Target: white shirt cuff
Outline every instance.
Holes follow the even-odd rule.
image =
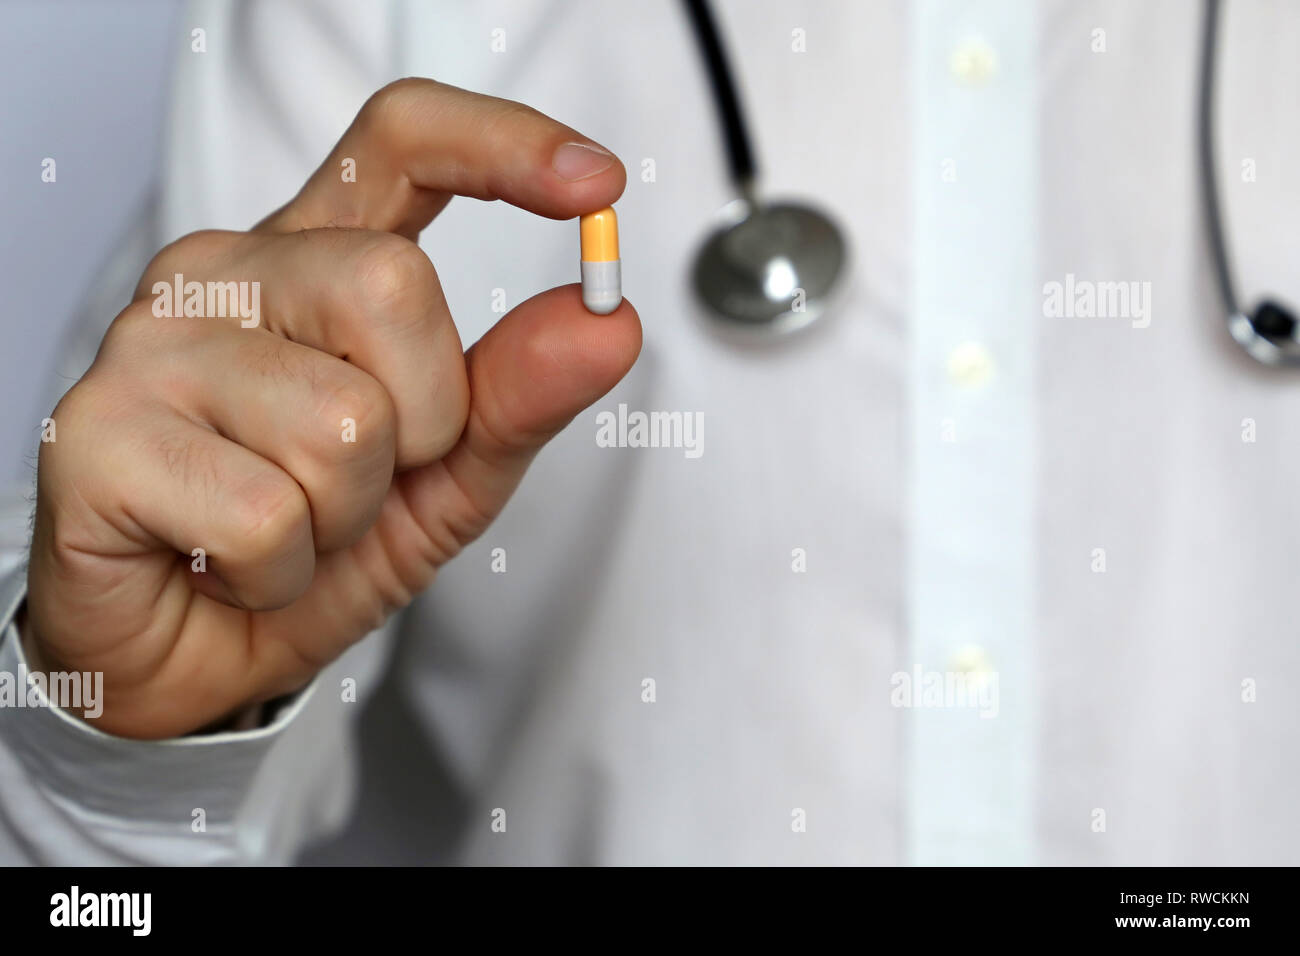
[[[269,724],[253,730],[225,732],[156,741],[121,738],[95,729],[91,724],[51,705],[46,695],[34,690],[39,706],[29,706],[27,666],[14,618],[26,595],[25,568],[15,569],[0,580],[0,673],[14,675],[17,699],[0,704],[0,747],[9,751],[23,767],[31,785],[40,788],[49,798],[78,809],[132,823],[173,823],[188,827],[195,809],[203,809],[209,828],[232,822],[244,801],[257,772],[274,742],[303,710],[316,685],[315,681],[282,707]]]

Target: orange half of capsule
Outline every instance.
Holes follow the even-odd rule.
[[[613,208],[607,207],[601,210],[581,216],[580,221],[581,243],[581,260],[588,262],[611,262],[619,259],[619,248],[617,218]]]

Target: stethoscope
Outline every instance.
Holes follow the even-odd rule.
[[[843,278],[848,257],[842,230],[825,214],[804,204],[759,202],[755,194],[756,166],[733,78],[707,0],[684,0],[708,73],[726,144],[731,180],[740,196],[724,210],[723,222],[705,240],[695,257],[691,275],[695,294],[711,317],[733,327],[771,333],[791,332],[811,324],[824,315]],[[1261,299],[1249,313],[1239,307],[1230,270],[1228,246],[1220,212],[1213,152],[1213,95],[1220,0],[1205,0],[1200,70],[1198,148],[1202,192],[1216,283],[1225,309],[1229,333],[1252,357],[1267,365],[1300,365],[1300,328],[1292,312],[1271,298]]]
[[[1216,284],[1227,319],[1227,327],[1232,337],[1251,356],[1264,364],[1276,366],[1300,366],[1300,339],[1297,335],[1297,322],[1292,312],[1274,299],[1262,297],[1248,313],[1239,304],[1231,271],[1228,243],[1221,216],[1214,159],[1213,100],[1220,0],[1205,0],[1200,69],[1198,143],[1202,196],[1209,235]]]
[[[724,209],[722,221],[698,249],[690,276],[695,294],[710,317],[729,329],[772,334],[789,333],[810,325],[821,318],[841,285],[847,259],[843,232],[827,215],[805,204],[760,202],[755,194],[756,165],[733,78],[707,0],[684,0],[707,69],[726,144],[731,179],[739,197]]]

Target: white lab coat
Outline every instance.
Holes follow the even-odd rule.
[[[712,334],[695,313],[686,281],[695,243],[730,196],[718,127],[692,38],[675,2],[330,2],[196,3],[185,20],[160,206],[121,269],[128,289],[150,248],[200,227],[245,228],[293,194],[376,87],[413,73],[530,103],[618,152],[630,170],[620,209],[624,289],[645,323],[645,352],[628,378],[544,450],[505,514],[392,626],[355,647],[261,731],[159,744],[113,740],[50,710],[0,711],[0,859],[45,862],[286,862],[291,860],[522,863],[1295,863],[1300,651],[1291,597],[1297,564],[1300,378],[1258,368],[1228,340],[1209,275],[1193,148],[1198,18],[1182,3],[722,2],[720,20],[741,82],[768,194],[802,197],[832,211],[849,234],[853,269],[836,314],[804,337],[770,346],[740,345]],[[1294,115],[1300,11],[1277,4],[1234,4],[1224,30],[1220,163],[1241,288],[1300,298],[1294,265],[1300,123]],[[493,323],[496,289],[509,305],[577,276],[576,226],[458,199],[423,234],[467,346]],[[702,415],[703,450],[598,447],[596,414],[619,406]],[[1150,282],[1150,321],[1043,315],[1044,286],[1065,279]],[[899,706],[900,673],[997,675],[998,710]],[[20,663],[12,627],[0,647],[0,671]],[[205,28],[207,53],[188,52],[190,28]],[[363,702],[343,700],[345,679],[357,679]],[[116,311],[99,306],[86,320],[103,327]],[[8,605],[21,599],[21,575],[10,576]]]

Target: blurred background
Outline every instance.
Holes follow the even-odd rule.
[[[57,347],[98,268],[148,195],[158,173],[168,85],[176,44],[186,38],[177,32],[180,0],[0,0],[5,29],[0,32],[0,88],[3,99],[3,134],[0,138],[0,178],[4,183],[6,227],[2,235],[6,346],[0,353],[0,401],[8,413],[0,417],[0,448],[25,450],[23,456],[8,455],[0,466],[0,484],[30,483],[40,420],[49,413],[50,375]],[[42,162],[47,157],[56,160],[56,182],[42,182]],[[75,55],[78,69],[66,68]]]

